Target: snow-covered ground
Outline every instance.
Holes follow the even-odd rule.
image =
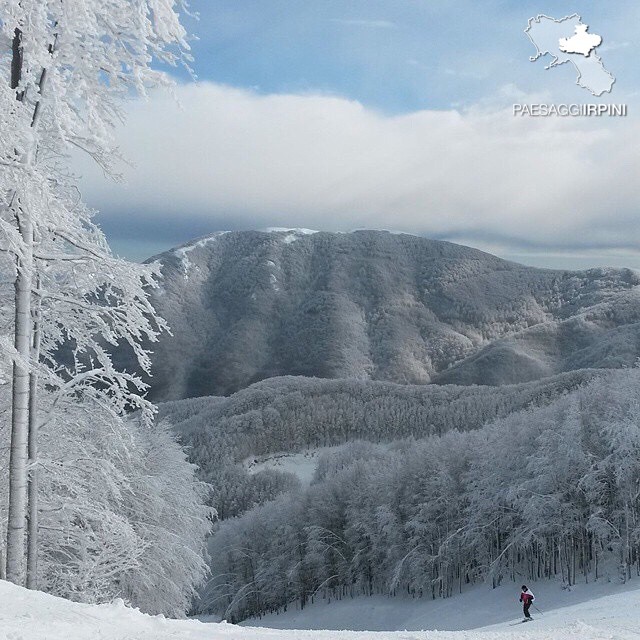
[[[547,611],[533,622],[512,627],[505,623],[491,627],[469,631],[448,632],[444,631],[359,632],[349,631],[300,631],[242,627],[226,624],[208,624],[193,620],[179,621],[165,619],[161,616],[148,616],[128,608],[121,602],[104,605],[81,605],[37,592],[31,592],[5,582],[0,582],[0,639],[5,640],[288,640],[580,640],[637,640],[640,636],[640,590],[629,590],[595,598],[567,607]]]
[[[461,631],[496,625],[501,626],[518,619],[521,609],[519,602],[519,584],[509,583],[495,589],[480,584],[462,594],[446,599],[419,599],[379,596],[348,598],[338,601],[319,600],[301,610],[292,604],[287,612],[267,615],[259,619],[248,620],[242,625],[289,629],[342,629],[380,631],[437,629],[441,631]],[[568,590],[555,582],[541,582],[530,585],[536,597],[535,605],[543,614],[532,608],[531,612],[536,622],[544,620],[558,609],[575,606],[589,607],[588,602],[602,597],[634,591],[636,600],[640,606],[640,580],[624,585],[602,581],[597,583],[579,584]]]
[[[336,452],[344,445],[332,446],[315,448],[311,448],[299,453],[276,453],[265,456],[248,458],[242,463],[248,472],[252,474],[269,469],[273,469],[291,473],[297,477],[300,481],[305,486],[310,484],[315,472],[320,458],[325,453],[332,452]]]
[[[297,477],[303,486],[308,486],[312,481],[319,464],[325,454],[336,454],[350,445],[342,445],[308,448],[298,453],[284,452],[279,452],[261,456],[252,456],[244,460],[242,464],[249,474],[255,474],[270,469],[291,473]],[[378,448],[390,449],[394,444],[378,444]]]

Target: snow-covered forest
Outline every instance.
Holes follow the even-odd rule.
[[[640,572],[640,371],[615,372],[594,380],[544,406],[513,413],[478,430],[463,433],[457,430],[421,440],[405,439],[386,446],[357,441],[321,459],[310,487],[283,493],[277,499],[222,523],[211,539],[212,577],[200,606],[235,621],[296,603],[301,607],[315,598],[338,599],[355,595],[388,594],[430,598],[451,596],[482,580],[498,586],[503,580],[532,581],[556,577],[568,585],[596,580],[626,581]]]
[[[524,384],[499,387],[414,386],[352,380],[327,380],[287,377],[263,381],[227,398],[205,397],[160,404],[158,417],[169,421],[190,453],[190,459],[199,466],[201,479],[211,485],[210,500],[220,519],[232,517],[289,489],[296,479],[273,468],[250,475],[243,461],[281,452],[299,452],[305,449],[341,445],[358,439],[381,444],[408,437],[420,439],[454,430],[466,431],[479,428],[491,420],[532,405],[544,405],[566,392],[595,377],[600,377],[602,372],[584,370]]]

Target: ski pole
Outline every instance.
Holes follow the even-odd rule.
[[[537,606],[533,605],[532,605],[534,609],[542,615],[544,615],[542,611],[537,608]]]

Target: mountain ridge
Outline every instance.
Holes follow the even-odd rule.
[[[406,234],[362,230],[346,233],[315,232],[297,229],[217,232],[148,259],[160,263],[164,281],[152,295],[153,303],[172,328],[173,336],[164,336],[155,347],[151,397],[160,401],[208,395],[228,395],[265,378],[290,375],[381,380],[400,383],[500,384],[532,380],[577,368],[619,367],[633,364],[640,353],[640,276],[630,269],[597,269],[573,271],[529,268],[472,248]]]

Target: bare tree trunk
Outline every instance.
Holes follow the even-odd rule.
[[[36,310],[36,316],[32,316],[32,286],[34,275],[34,260],[33,255],[34,231],[29,212],[24,210],[20,201],[20,195],[16,193],[14,197],[18,228],[23,240],[23,253],[18,260],[15,287],[15,320],[14,335],[15,347],[21,361],[14,364],[13,371],[12,416],[10,463],[9,511],[7,532],[6,579],[22,585],[25,577],[25,548],[28,510],[28,535],[27,582],[30,588],[35,588],[37,577],[38,507],[37,499],[38,485],[38,471],[35,464],[31,464],[31,476],[29,476],[29,461],[35,463],[37,455],[37,375],[33,369],[39,358],[40,343],[39,306]],[[23,35],[20,29],[16,28],[12,43],[11,88],[17,90],[21,82],[24,64]],[[39,95],[36,101],[30,127],[35,131],[39,125],[41,100],[46,78],[46,69],[42,69],[39,84]],[[21,161],[27,166],[33,163],[36,150],[35,138]],[[16,100],[24,101],[24,91],[16,91]],[[48,51],[52,55],[55,44],[50,44]]]
[[[17,584],[23,584],[24,575],[28,471],[28,435],[29,419],[30,363],[32,339],[32,324],[31,309],[33,254],[33,228],[27,215],[18,223],[23,240],[24,251],[17,266],[18,271],[15,284],[15,348],[20,359],[13,365],[12,420],[10,455],[9,505],[7,536],[7,579]],[[17,214],[22,217],[22,211]]]
[[[24,579],[25,544],[27,497],[27,449],[29,410],[29,364],[32,340],[31,296],[33,260],[33,230],[30,219],[21,212],[20,195],[15,193],[14,202],[19,231],[23,239],[24,251],[16,263],[14,345],[20,359],[14,362],[12,380],[12,421],[10,450],[9,499],[6,556],[6,579],[21,585]],[[22,33],[20,29],[16,29],[12,43],[11,88],[18,89],[22,76],[23,60]],[[24,93],[16,92],[17,100],[22,101]]]
[[[36,367],[40,356],[40,300],[38,299],[34,312],[33,329],[32,362],[33,368],[30,375],[29,420],[28,447],[29,471],[28,498],[28,526],[27,549],[27,571],[26,586],[30,589],[37,589],[38,533],[38,488],[39,484],[38,455],[38,418],[37,414],[38,386],[38,375]]]

